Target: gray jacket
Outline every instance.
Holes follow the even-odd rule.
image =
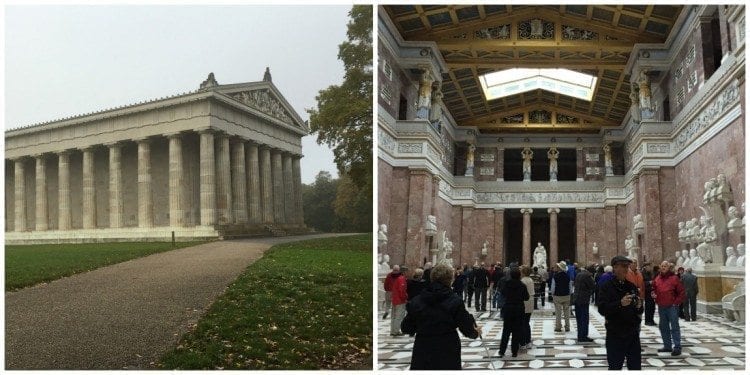
[[[594,280],[592,274],[583,268],[578,274],[575,279],[574,284],[574,290],[575,300],[571,300],[572,304],[578,303],[583,304],[588,304],[591,299],[591,296],[594,290],[595,286]]]
[[[699,289],[697,282],[697,277],[691,273],[686,272],[681,276],[681,281],[685,289],[686,295],[693,296],[698,295]]]

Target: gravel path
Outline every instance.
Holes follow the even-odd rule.
[[[7,292],[5,298],[5,335],[6,354],[5,361],[7,369],[149,369],[161,355],[174,346],[176,342],[236,277],[250,264],[257,260],[272,244],[339,235],[324,234],[292,237],[222,241],[157,254],[117,264],[14,292]]]

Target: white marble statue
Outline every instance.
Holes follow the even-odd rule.
[[[613,169],[611,153],[611,148],[610,143],[606,143],[603,147],[604,152],[605,170],[605,175],[608,176],[613,176]]]
[[[598,255],[599,251],[599,249],[596,242],[593,243],[592,251],[593,255]]]
[[[549,160],[550,166],[549,175],[550,173],[550,181],[557,181],[558,169],[558,160],[559,152],[556,147],[551,147],[547,154]]]
[[[732,267],[737,266],[737,256],[735,251],[733,247],[731,246],[730,246],[726,248],[726,257],[725,266],[729,266]]]
[[[675,259],[676,259],[675,263],[676,267],[678,267],[683,266],[685,259],[681,256],[681,252],[679,250],[675,252]]]
[[[714,195],[713,195],[715,200],[727,202],[728,203],[732,201],[732,194],[731,189],[727,180],[726,175],[722,174],[717,175],[717,180],[716,189]]]
[[[627,235],[627,236],[625,240],[625,248],[628,253],[630,253],[635,246],[635,241],[632,236],[633,235]]]
[[[636,234],[642,234],[644,229],[644,225],[641,214],[636,214],[633,218],[633,229]]]
[[[429,119],[431,123],[435,123],[441,120],[442,114],[442,108],[441,106],[443,95],[439,87],[432,89],[431,107]]]
[[[742,231],[742,220],[738,216],[737,208],[734,206],[730,206],[727,213],[728,217],[728,221],[727,226],[729,232],[732,233],[736,231]]]
[[[696,267],[701,266],[699,267],[705,266],[705,262],[702,258],[702,257],[698,255],[698,253],[696,249],[690,249],[690,262],[689,266],[692,267]]]
[[[692,218],[689,225],[690,225],[690,233],[688,237],[690,242],[694,242],[693,243],[702,241],[701,240],[701,236],[700,232],[701,228],[698,222],[698,218]]]
[[[704,203],[708,203],[713,202],[716,193],[716,189],[718,186],[717,182],[715,178],[711,178],[710,180],[705,182],[704,185],[704,192],[703,201]]]
[[[529,147],[525,147],[522,152],[523,162],[522,166],[523,176],[523,181],[530,181],[531,171],[531,161],[533,157],[533,151]]]
[[[379,268],[378,273],[381,275],[387,274],[392,271],[391,270],[391,265],[390,267],[389,262],[390,258],[388,254],[383,254],[382,257],[381,263],[379,264]]]
[[[378,234],[378,244],[379,246],[383,246],[387,244],[388,240],[387,235],[387,225],[385,224],[381,224],[380,227]]]
[[[737,253],[738,257],[737,255],[736,265],[740,267],[744,267],[745,265],[745,260],[744,262],[745,254],[745,246],[743,243],[739,243],[741,244],[738,244],[736,249]]]
[[[641,70],[638,76],[637,81],[639,92],[641,119],[649,119],[653,118],[654,114],[654,108],[651,99],[651,95],[650,80],[647,74],[646,70]]]
[[[434,236],[437,232],[436,217],[433,215],[427,215],[427,220],[425,224],[425,234],[428,236]]]
[[[686,239],[687,235],[685,227],[685,222],[678,222],[678,240],[681,244],[688,241]]]
[[[685,249],[684,248],[681,252],[681,257],[683,260],[683,264],[682,262],[683,267],[687,267],[689,259],[689,251]]]
[[[431,106],[432,92],[432,84],[434,80],[429,70],[430,69],[424,69],[420,77],[419,89],[418,106],[416,117],[420,119],[429,119],[429,114]]]
[[[537,267],[547,269],[547,255],[545,247],[538,241],[538,246],[535,248],[533,258],[533,267]]]
[[[469,144],[467,154],[467,169],[471,168],[472,170],[474,167],[474,163],[475,157],[474,155],[476,148],[473,144]]]
[[[486,256],[488,253],[488,242],[489,241],[485,240],[482,247],[481,251],[481,255],[484,256]]]

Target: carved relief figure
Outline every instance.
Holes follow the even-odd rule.
[[[628,235],[625,240],[625,248],[628,253],[629,258],[633,252],[635,245],[635,241],[631,235]]]
[[[598,251],[599,249],[596,242],[593,243],[592,251],[593,255],[598,255]]]
[[[701,241],[700,230],[701,229],[698,223],[698,219],[696,218],[692,218],[690,222],[688,223],[690,227],[690,231],[688,237],[690,242],[697,242]]]
[[[558,160],[559,152],[556,147],[551,147],[547,154],[550,164],[550,181],[557,181],[558,167]]]
[[[522,152],[523,161],[522,168],[524,179],[524,181],[530,181],[531,171],[531,161],[533,157],[533,152],[529,147],[525,147]]]
[[[482,247],[481,252],[482,255],[485,256],[488,254],[488,242],[489,241],[485,240]]]
[[[716,188],[718,187],[716,179],[712,178],[710,180],[705,182],[704,185],[704,194],[703,201],[704,203],[708,203],[713,202],[716,192]]]
[[[726,176],[723,174],[719,174],[717,177],[717,184],[716,193],[713,197],[717,200],[723,201],[728,203],[732,201],[732,196],[731,189],[727,180]]]

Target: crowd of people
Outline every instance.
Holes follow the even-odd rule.
[[[517,358],[520,350],[532,349],[531,318],[533,312],[551,301],[555,309],[555,332],[570,332],[571,308],[575,317],[578,343],[593,342],[588,331],[591,304],[605,318],[605,344],[609,369],[618,370],[626,363],[629,370],[641,369],[640,324],[656,325],[654,317],[657,312],[663,347],[657,351],[681,356],[681,337],[679,319],[696,320],[695,302],[698,291],[697,280],[690,268],[674,270],[674,264],[665,261],[658,265],[646,264],[639,268],[637,260],[616,255],[607,266],[593,264],[583,268],[568,260],[557,262],[548,270],[511,263],[504,267],[500,262],[488,267],[483,263],[454,269],[444,263],[434,267],[429,262],[413,271],[394,265],[384,282],[387,309],[384,318],[391,314],[390,335],[395,336],[408,335],[415,336],[410,369],[461,369],[460,340],[456,329],[469,338],[481,337],[482,332],[470,310],[480,313],[487,311],[488,296],[491,310],[503,321],[498,357],[504,357],[510,342],[510,355]]]

